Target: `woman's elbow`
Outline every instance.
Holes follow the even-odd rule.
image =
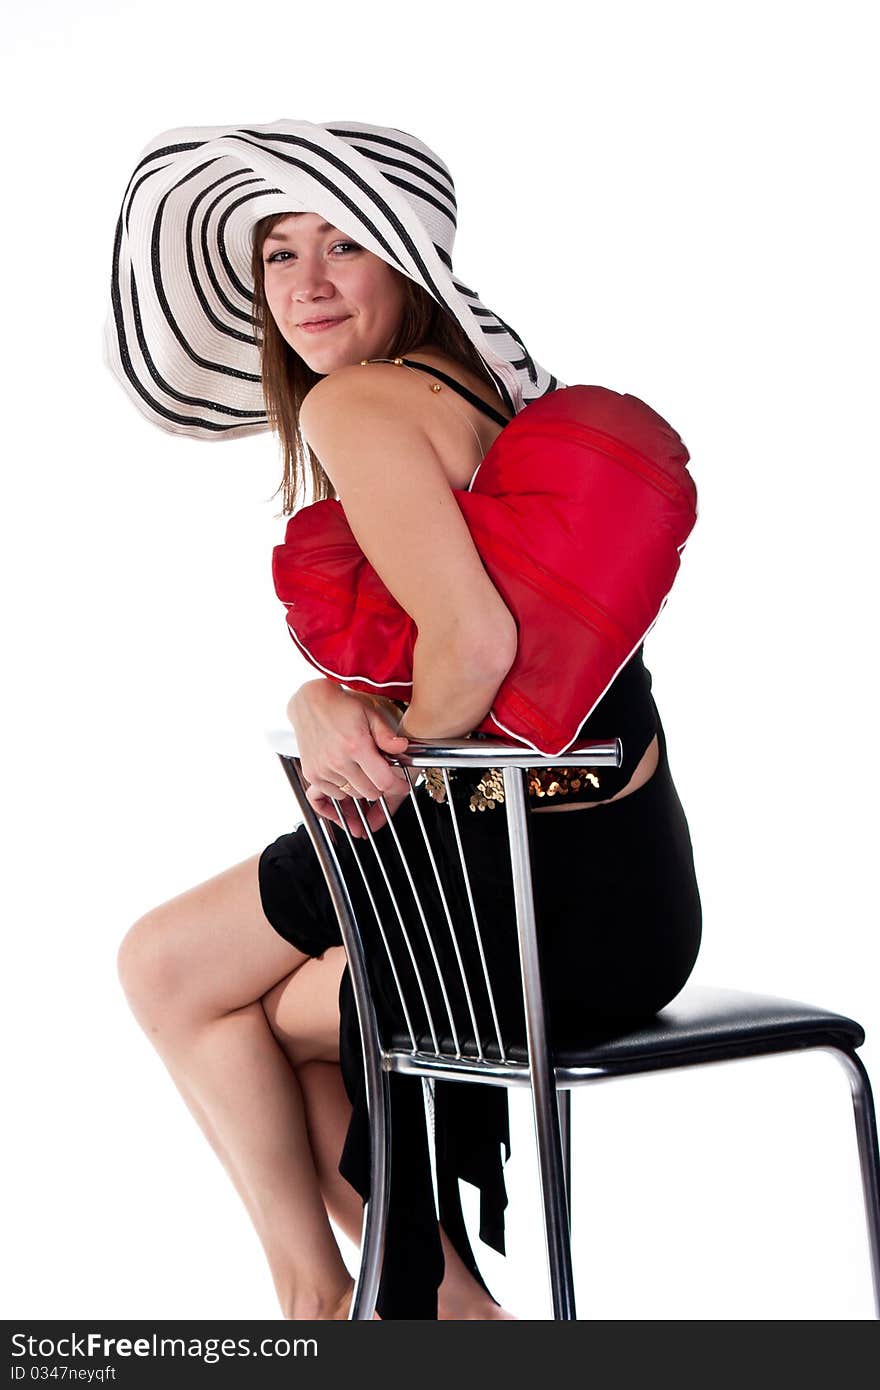
[[[518,643],[518,629],[512,614],[505,608],[504,613],[498,620],[463,639],[464,645],[462,654],[472,670],[482,672],[488,682],[496,681],[500,683],[514,664]]]

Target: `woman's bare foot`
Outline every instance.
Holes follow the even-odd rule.
[[[484,1291],[479,1297],[471,1297],[457,1304],[448,1298],[438,1297],[438,1320],[517,1320],[514,1314],[509,1312],[491,1299]]]
[[[439,1231],[444,1257],[445,1271],[438,1293],[438,1320],[517,1320],[514,1315],[508,1312],[495,1302],[466,1266],[441,1225]]]
[[[495,1302],[481,1290],[481,1297],[471,1297],[456,1304],[454,1300],[438,1296],[438,1320],[517,1320],[514,1316]],[[354,1279],[350,1284],[332,1313],[329,1320],[348,1320],[349,1313],[354,1290]],[[373,1313],[373,1320],[382,1320],[377,1312]]]

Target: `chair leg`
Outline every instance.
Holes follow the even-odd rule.
[[[875,1110],[870,1082],[864,1065],[854,1051],[838,1047],[826,1049],[836,1056],[847,1072],[851,1086],[869,1245],[876,1317],[880,1320],[880,1161]]]
[[[390,1082],[388,1072],[382,1069],[378,1096],[371,1095],[368,1078],[368,1102],[370,1126],[371,1173],[370,1197],[365,1205],[360,1260],[348,1320],[372,1320],[377,1300],[384,1250],[391,1171],[391,1135]]]
[[[561,1125],[555,1085],[540,1087],[533,1083],[532,1094],[551,1288],[554,1320],[576,1320],[567,1197],[561,1137]]]
[[[571,1091],[568,1087],[557,1091],[557,1099],[565,1181],[566,1203],[569,1227],[571,1231],[571,1216],[572,1204],[571,1181]]]
[[[533,1108],[541,1183],[545,1232],[554,1315],[554,1320],[575,1320],[575,1314],[569,1226],[556,1079],[547,1013],[545,1008],[531,868],[531,838],[526,806],[526,768],[504,767],[503,777],[523,992]]]

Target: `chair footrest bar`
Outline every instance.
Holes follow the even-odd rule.
[[[384,1070],[416,1075],[466,1081],[485,1082],[510,1085],[531,1083],[527,1064],[451,1056],[447,1058],[428,1052],[394,1052],[382,1053],[381,1064]]]

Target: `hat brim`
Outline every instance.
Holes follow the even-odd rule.
[[[259,126],[178,128],[164,132],[143,149],[126,191],[114,239],[111,296],[104,334],[104,361],[132,400],[150,421],[169,432],[206,439],[230,439],[269,429],[260,376],[260,350],[252,328],[253,283],[251,269],[253,228],[260,219],[277,212],[314,211],[418,284],[451,314],[479,353],[509,408],[516,413],[529,401],[564,384],[533,361],[519,336],[452,273],[450,252],[455,228],[455,191],[446,166],[412,135],[356,122],[311,123],[281,120]]]

